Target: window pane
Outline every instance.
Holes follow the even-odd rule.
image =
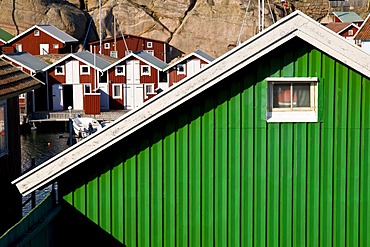
[[[290,108],[291,106],[291,98],[290,87],[290,83],[283,83],[281,84],[273,84],[273,107],[276,108]]]
[[[118,96],[116,97],[121,96],[120,86],[118,85],[114,85],[114,96]]]
[[[293,85],[293,89],[294,95],[297,101],[296,107],[310,107],[310,83],[298,83]]]

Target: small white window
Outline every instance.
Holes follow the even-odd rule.
[[[144,91],[145,97],[146,98],[148,98],[148,94],[153,94],[154,92],[154,84],[145,84],[144,88],[145,92]]]
[[[122,84],[112,84],[113,98],[114,99],[122,99]]]
[[[179,64],[175,67],[177,68],[177,72],[178,76],[180,74],[186,74],[185,65],[186,64]]]
[[[0,157],[6,155],[8,152],[8,135],[7,116],[7,105],[6,100],[1,100],[0,103]]]
[[[106,49],[110,49],[110,43],[104,43],[104,48]]]
[[[83,75],[89,75],[90,73],[90,67],[86,65],[81,65],[80,68],[80,74]]]
[[[34,36],[40,36],[40,31],[38,30],[34,30]]]
[[[16,44],[16,51],[18,52],[22,52],[22,44]]]
[[[317,88],[318,78],[267,78],[268,84],[267,122],[317,122],[318,118],[318,92]]]
[[[117,58],[118,58],[118,51],[110,51],[110,57]]]
[[[125,74],[125,66],[123,65],[119,65],[115,66],[115,75],[118,76],[124,76]]]
[[[84,86],[84,94],[91,94],[92,93],[91,88],[91,84],[83,84]]]
[[[19,95],[19,99],[25,99],[26,98],[26,94],[24,93]]]
[[[59,65],[55,66],[55,75],[64,75],[64,66],[62,65]]]
[[[141,75],[146,75],[150,76],[151,75],[150,66],[148,65],[142,65],[141,68]]]
[[[153,43],[151,42],[147,42],[147,48],[152,48],[153,47]]]
[[[348,35],[352,36],[353,34],[353,30],[348,30]]]
[[[152,50],[146,50],[144,51],[150,54],[150,55],[154,56],[154,51]]]
[[[55,49],[59,49],[59,44],[53,44],[53,48]]]

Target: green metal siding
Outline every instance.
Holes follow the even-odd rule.
[[[97,176],[64,197],[70,204],[127,246],[320,246],[370,246],[369,224],[370,220],[369,146],[370,130],[370,81],[334,59],[299,40],[292,40],[277,50],[244,68],[218,85],[187,103],[179,109],[147,127],[144,134],[134,134],[133,142],[119,142],[112,147],[115,157],[102,159],[110,169]],[[266,78],[271,76],[304,77],[319,77],[319,123],[266,123],[267,85]]]

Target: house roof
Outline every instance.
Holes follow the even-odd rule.
[[[333,12],[334,15],[342,21],[340,22],[351,23],[363,22],[363,20],[357,13],[353,12]]]
[[[125,39],[126,38],[135,37],[133,38],[143,39],[145,40],[158,42],[167,44],[168,42],[151,38],[143,37],[135,35],[129,34],[124,34]],[[109,42],[110,42],[114,41],[114,37],[107,37],[109,38],[102,39],[102,43]],[[100,44],[100,40],[98,40],[96,41],[90,42],[87,44],[92,45]],[[116,35],[116,39],[123,39],[122,36],[122,34],[118,35]]]
[[[5,43],[9,40],[13,38],[14,36],[4,30],[0,28],[0,42],[1,40],[4,44]]]
[[[134,52],[129,54],[122,58],[117,61],[104,69],[107,70],[117,65],[131,57],[134,57],[148,64],[161,71],[165,69],[168,65],[169,64],[165,63],[161,60],[145,51],[141,50],[141,51]]]
[[[364,22],[361,26],[359,30],[357,32],[354,37],[355,40],[370,40],[370,13],[366,18]]]
[[[37,79],[29,75],[12,65],[0,57],[0,100],[17,96],[20,94],[30,91],[39,87],[43,85],[43,83]]]
[[[35,56],[32,55],[26,52],[18,52],[16,53],[4,54],[0,56],[7,59],[11,61],[21,65],[23,67],[29,70],[34,73],[40,72],[40,71],[49,65],[43,61]]]
[[[169,70],[168,69],[173,67],[182,62],[185,61],[193,56],[197,57],[209,63],[216,59],[199,49],[197,49],[197,50],[187,55],[182,58],[181,58],[175,62],[169,65],[165,70]]]
[[[359,27],[358,26],[352,23],[335,22],[331,22],[324,26],[339,34],[348,29],[351,27],[353,27],[357,29],[358,31]]]
[[[33,30],[38,29],[46,33],[52,37],[56,39],[65,44],[68,43],[77,43],[78,41],[77,39],[68,34],[53,26],[49,24],[38,24],[40,25],[35,25],[23,32],[13,38],[7,41],[10,43],[18,39],[18,38],[23,36],[29,32]]]
[[[43,71],[46,71],[64,61],[70,58],[74,58],[86,64],[97,70],[102,71],[107,67],[111,64],[110,63],[106,61],[99,56],[92,53],[88,51],[81,51],[83,52],[71,53],[69,54],[51,64],[43,69]]]
[[[192,99],[209,88],[221,82],[226,78],[249,65],[292,39],[298,38],[304,41],[369,78],[370,78],[370,57],[368,53],[299,11],[295,11],[233,49],[216,59],[209,65],[195,75],[187,78],[147,101],[141,106],[120,117],[110,125],[97,132],[67,149],[13,181],[22,195],[26,195],[39,188],[52,182],[57,178],[87,160],[118,142],[128,137],[133,133],[171,111],[176,109],[188,100]]]

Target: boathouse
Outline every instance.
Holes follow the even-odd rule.
[[[48,24],[39,24],[31,27],[18,35],[7,41],[3,48],[3,53],[27,52],[33,55],[58,54],[62,54],[74,52],[78,44],[78,40],[63,31],[52,25]]]
[[[141,51],[133,52],[122,58],[104,69],[108,74],[110,87],[110,91],[109,95],[110,99],[110,109],[133,109],[142,105],[143,103],[157,94],[157,91],[164,83],[167,89],[167,74],[163,71],[169,65],[156,57],[143,50]]]
[[[109,126],[85,139],[13,181],[22,195],[26,195],[54,181],[58,182],[60,216],[52,221],[55,231],[54,239],[60,244],[73,238],[73,243],[82,245],[97,238],[97,231],[126,246],[348,246],[369,246],[370,182],[369,152],[370,140],[370,55],[297,10],[215,60],[210,65],[153,98],[140,107],[124,115]],[[85,234],[80,230],[85,226],[95,226],[94,234]]]
[[[165,70],[168,75],[168,86],[171,86],[176,83],[180,81],[186,77],[197,73],[201,69],[208,65],[208,64],[214,60],[214,58],[201,50],[197,48],[197,50],[193,52],[182,58],[178,59],[169,65]]]
[[[20,176],[21,172],[21,155],[20,132],[20,120],[18,96],[26,93],[43,85],[42,82],[28,75],[4,60],[0,57],[0,192],[1,196],[0,211],[0,235],[1,235],[20,220],[22,216],[22,199],[15,186],[11,185],[11,181]]]

